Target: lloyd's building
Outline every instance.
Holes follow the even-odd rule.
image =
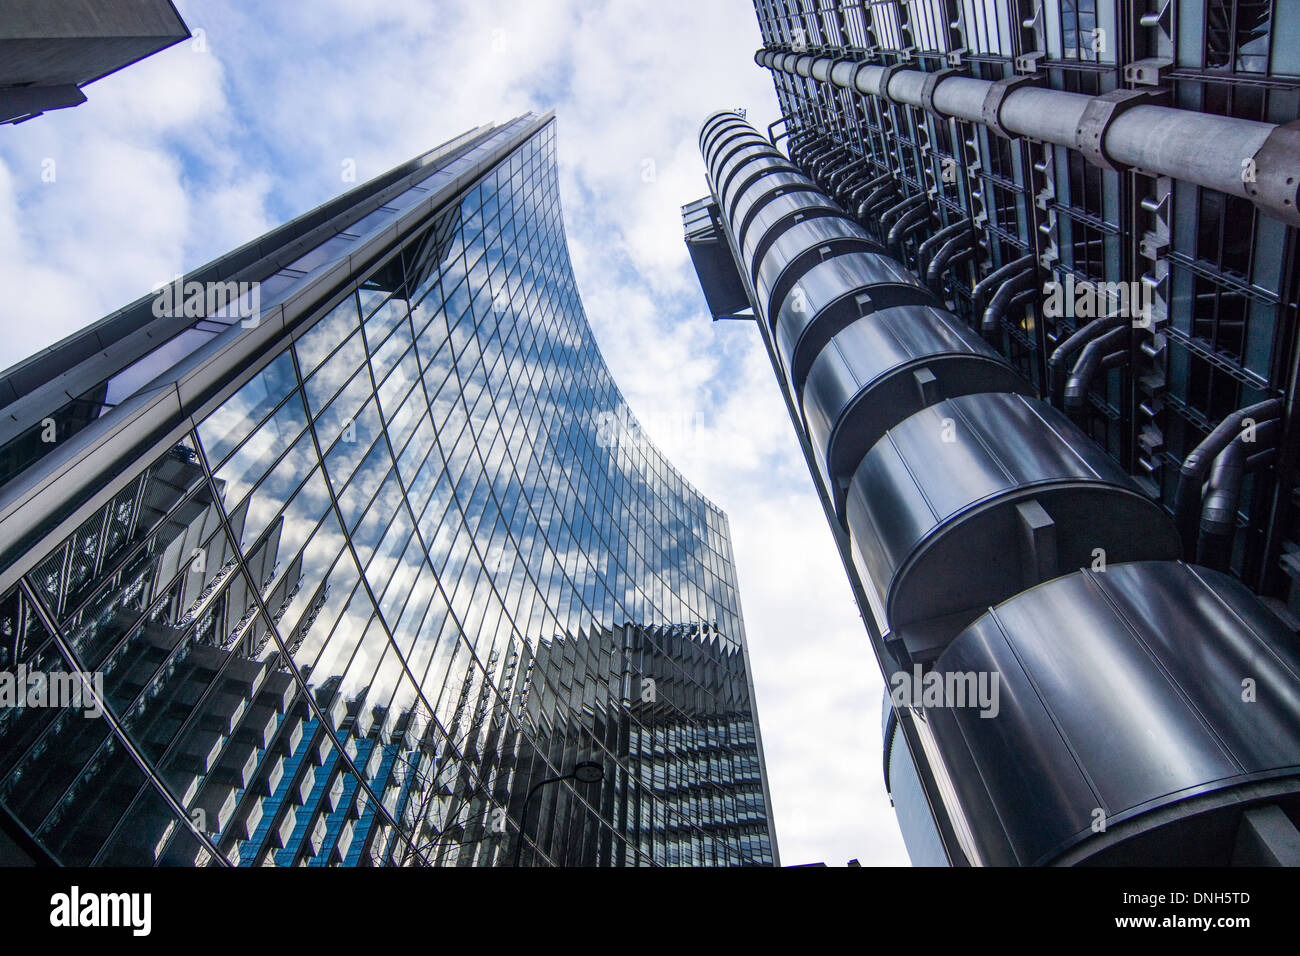
[[[571,273],[559,206],[554,117],[532,115],[472,131],[337,198],[80,331],[0,375],[0,670],[25,705],[0,707],[0,862],[78,865],[725,865],[775,865],[777,858],[726,518],[645,441],[608,427],[629,414],[591,335]]]
[[[913,863],[932,865],[1300,864],[1300,666],[1296,438],[1300,66],[1295,41],[1300,9],[1292,3],[879,2],[755,0],[763,45],[753,60],[771,72],[781,117],[764,131],[729,110],[706,118],[699,136],[711,195],[683,209],[686,239],[714,316],[756,321],[886,681],[902,695],[885,702],[883,774]],[[1078,289],[1104,282],[1137,283],[1152,301],[1145,315],[1111,308],[1063,312],[1052,288]],[[935,687],[998,686],[997,708],[921,698],[896,676],[918,674]]]

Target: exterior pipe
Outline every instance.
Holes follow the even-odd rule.
[[[869,168],[872,161],[871,157],[861,157],[833,170],[828,177],[829,192],[837,195],[840,187],[854,174],[864,169]]]
[[[881,235],[887,235],[895,219],[916,206],[925,203],[926,199],[925,195],[920,193],[903,199],[891,206],[880,214],[877,225]]]
[[[973,254],[975,235],[964,220],[961,225],[967,228],[945,241],[925,268],[925,278],[928,285],[935,289],[939,288],[943,276],[952,266]]]
[[[1239,432],[1215,458],[1207,486],[1200,522],[1200,532],[1197,544],[1197,563],[1225,572],[1229,567],[1242,486],[1245,476],[1271,464],[1276,457],[1276,445],[1281,429],[1281,420],[1275,418],[1260,424],[1255,430],[1254,443],[1244,442],[1244,434]],[[1248,455],[1247,448],[1263,448]]]
[[[845,146],[840,146],[816,160],[812,166],[813,170],[813,178],[818,180],[823,181],[831,169],[837,164],[847,159],[851,159],[852,155]]]
[[[854,186],[847,196],[841,196],[847,208],[855,208],[862,196],[871,194],[887,183],[892,182],[892,174],[885,173],[866,182]],[[841,193],[850,184],[846,182],[841,185]]]
[[[928,204],[922,203],[899,217],[889,231],[886,242],[889,247],[901,246],[906,236],[925,223],[930,214]]]
[[[962,219],[936,231],[922,242],[917,253],[918,272],[923,274],[930,257],[949,240],[965,231],[970,231],[969,219]]]
[[[1097,318],[1076,331],[1057,346],[1048,360],[1048,376],[1051,399],[1057,407],[1063,407],[1067,375],[1066,368],[1075,355],[1093,340],[1106,333],[1129,322],[1129,317],[1116,315]]]
[[[792,151],[796,149],[811,137],[818,135],[820,131],[816,127],[811,127],[788,135],[787,146],[787,152]]]
[[[1091,383],[1097,372],[1116,367],[1129,359],[1130,329],[1126,326],[1120,326],[1095,337],[1084,346],[1064,388],[1064,400],[1065,410],[1072,415],[1078,414],[1084,407]]]
[[[937,79],[926,98],[927,72],[865,64],[856,69],[834,69],[836,58],[773,56],[759,50],[756,61],[772,69],[800,75],[793,62],[804,62],[809,75],[827,77],[821,82],[986,126],[1005,136],[1021,136],[1083,152],[1093,164],[1113,168],[1134,168],[1151,174],[1168,176],[1249,200],[1269,216],[1300,227],[1300,120],[1285,125],[1221,116],[1142,102],[1143,92],[1120,91],[1096,97],[1025,85],[1013,87],[965,76],[950,75]],[[1256,175],[1243,182],[1242,170],[1249,160]]]
[[[1198,446],[1185,457],[1181,466],[1173,502],[1174,517],[1183,541],[1184,554],[1195,554],[1197,543],[1197,521],[1202,509],[1202,485],[1214,459],[1242,432],[1245,420],[1266,421],[1280,417],[1282,410],[1281,400],[1274,398],[1250,405],[1232,413],[1223,419]]]
[[[819,161],[824,156],[843,148],[839,143],[828,136],[823,137],[810,143],[801,153],[803,162],[810,165]]]
[[[979,315],[984,309],[984,301],[998,285],[1011,276],[1032,266],[1034,262],[1034,258],[1032,254],[1003,265],[978,282],[972,291],[972,300],[974,312]]]
[[[922,242],[917,253],[918,257],[919,275],[924,273],[924,265],[931,255],[949,239],[958,234],[965,229],[969,229],[969,220],[963,218],[935,231]]]
[[[1031,258],[1025,269],[1013,275],[1000,284],[983,313],[981,321],[981,330],[986,334],[995,333],[1000,327],[1001,320],[1010,307],[1012,300],[1017,294],[1033,289],[1036,283],[1036,272]]]
[[[875,218],[878,214],[883,203],[892,199],[897,196],[897,185],[891,179],[868,195],[866,199],[860,204],[857,210],[859,220],[864,222]]]

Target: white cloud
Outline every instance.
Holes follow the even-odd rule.
[[[340,161],[352,158],[365,179],[473,126],[552,106],[558,109],[563,208],[578,281],[598,342],[633,409],[689,480],[729,512],[783,861],[906,863],[881,780],[880,678],[756,328],[743,322],[710,323],[682,241],[679,207],[707,191],[697,144],[698,124],[716,108],[744,106],[760,130],[777,116],[770,78],[751,61],[760,37],[749,0],[610,3],[392,0],[321,0],[306,18],[301,5],[177,0],[182,17],[205,32],[206,54],[185,43],[89,87],[85,105],[0,131],[0,278],[12,292],[0,305],[2,367],[121,306],[181,268],[190,268],[341,192]],[[41,159],[58,159],[58,182],[40,183]]]

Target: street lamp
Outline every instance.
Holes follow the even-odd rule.
[[[581,761],[576,764],[570,773],[546,779],[534,784],[527,793],[521,812],[520,822],[514,857],[514,866],[518,868],[521,862],[527,811],[530,802],[535,793],[544,786],[567,780],[574,780],[580,783],[594,783],[603,780],[605,772],[601,763],[593,761]]]

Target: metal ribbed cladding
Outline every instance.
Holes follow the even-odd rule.
[[[724,193],[729,185],[742,169],[751,164],[766,161],[766,164],[785,164],[785,158],[768,143],[744,142],[735,147],[722,150],[709,169],[714,179]]]
[[[733,212],[727,219],[733,224],[733,233],[738,244],[743,248],[749,227],[755,216],[769,203],[783,196],[799,192],[820,192],[819,187],[802,174],[773,169],[763,176],[760,188],[749,190],[739,195]]]
[[[936,660],[935,673],[996,674],[1000,682],[997,713],[989,717],[976,708],[928,708],[925,713],[984,862],[993,865],[1095,864],[1148,866],[1152,861],[1223,865],[1230,857],[1243,803],[1274,800],[1300,791],[1300,654],[1293,634],[1238,581],[1224,574],[1175,562],[1111,563],[1104,572],[1078,571],[1024,592],[978,617]],[[1242,678],[1255,681],[1256,702],[1242,703]],[[1105,813],[1105,832],[1092,831],[1098,808]]]
[[[799,222],[813,218],[831,216],[843,218],[843,209],[817,190],[803,190],[784,194],[766,203],[752,220],[747,236],[743,238],[737,235],[743,257],[749,261],[761,259],[773,243],[788,229]]]
[[[1108,563],[1179,557],[1179,540],[1171,521],[1159,505],[1143,495],[1121,467],[1062,414],[1038,399],[1004,393],[976,393],[948,399],[924,408],[890,429],[869,451],[853,475],[845,508],[849,531],[875,599],[896,639],[907,634],[938,649],[984,610],[1065,569],[1090,566],[1101,552]],[[1027,567],[1020,505],[1039,509],[1052,523],[1051,569]]]
[[[810,366],[801,392],[801,412],[841,522],[844,518],[844,507],[849,479],[867,453],[893,425],[939,400],[988,390],[1033,394],[1032,386],[1016,373],[985,340],[961,323],[953,322],[950,314],[937,308],[884,307],[853,321],[836,333]]]
[[[710,176],[716,179],[721,176],[721,168],[727,159],[731,158],[739,150],[746,147],[753,149],[763,148],[776,155],[780,155],[770,143],[749,133],[742,133],[741,135],[728,137],[724,134],[706,159],[706,166]]]
[[[752,126],[735,114],[722,114],[706,131],[702,131],[700,139],[702,152],[707,154],[723,131],[734,129],[748,129],[755,132]]]
[[[712,130],[721,125],[724,121],[731,120],[743,121],[735,111],[724,110],[716,112],[706,119],[702,125],[698,140],[700,147],[702,151],[707,148],[708,140]]]
[[[804,173],[784,158],[768,157],[761,161],[748,161],[743,168],[737,168],[737,175],[732,177],[726,189],[717,191],[722,211],[732,225],[738,224],[736,214],[740,207],[740,201],[759,180],[766,176],[778,173],[790,173],[798,176],[810,184],[816,186]]]
[[[774,321],[783,302],[803,276],[816,265],[826,259],[854,252],[868,252],[884,255],[884,249],[851,220],[835,217],[826,217],[800,223],[785,231],[768,250],[763,259],[755,263],[752,275],[761,306],[770,323]]]
[[[768,144],[750,141],[739,143],[733,148],[729,146],[721,151],[709,167],[709,173],[713,181],[717,183],[724,192],[727,185],[738,170],[749,164],[765,159],[773,163],[786,163],[785,158]]]
[[[707,163],[710,170],[715,176],[719,174],[719,166],[723,162],[739,148],[746,145],[761,146],[776,153],[772,144],[749,128],[729,128],[723,130],[712,145],[707,156]]]
[[[873,252],[851,252],[816,262],[802,275],[780,302],[773,324],[774,340],[798,402],[801,398],[807,373],[816,357],[834,335],[856,319],[881,309],[912,305],[921,307],[940,306],[933,293],[892,258]]]

